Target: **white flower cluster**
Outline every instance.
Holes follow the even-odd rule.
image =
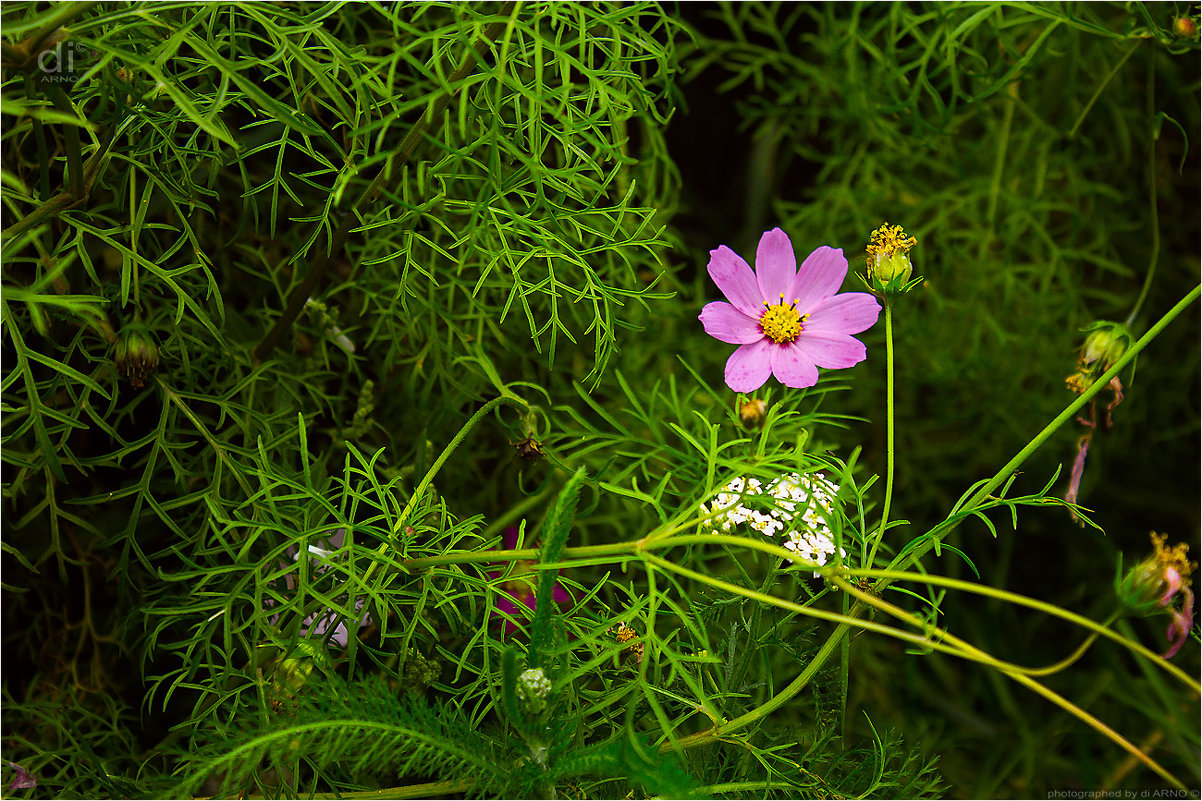
[[[784,530],[786,538],[783,546],[799,555],[801,561],[823,565],[836,549],[830,523],[835,513],[834,504],[839,488],[820,474],[804,474],[793,473],[779,476],[765,487],[758,479],[737,477],[725,486],[708,508],[702,503],[702,514],[725,512],[723,516],[709,522],[727,532],[735,525],[746,523],[766,536],[773,537]],[[742,502],[753,496],[760,496],[753,504],[761,508],[750,508]],[[846,551],[840,549],[841,556],[846,556]]]

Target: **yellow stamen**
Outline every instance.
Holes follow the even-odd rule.
[[[876,265],[881,259],[886,258],[898,253],[905,253],[917,244],[916,237],[907,237],[901,225],[890,226],[886,221],[881,227],[871,233],[870,242],[867,248],[867,262],[870,269]]]
[[[799,299],[795,299],[789,304],[785,304],[783,292],[777,305],[769,305],[765,300],[764,304],[766,308],[760,319],[760,327],[764,334],[774,342],[781,344],[794,341],[804,329],[804,322],[810,315],[800,315],[796,308]]]

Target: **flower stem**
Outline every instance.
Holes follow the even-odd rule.
[[[1142,307],[1152,284],[1159,258],[1160,244],[1158,211],[1156,164],[1155,97],[1155,70],[1156,58],[1149,58],[1146,95],[1149,126],[1153,129],[1149,132],[1148,149],[1148,159],[1149,204],[1151,217],[1151,243],[1148,272],[1140,293],[1134,306],[1125,322],[1126,326],[1131,326]]]
[[[887,435],[887,472],[885,496],[880,525],[866,564],[870,566],[874,563],[875,557],[886,530],[891,505],[894,482],[895,440],[894,367],[894,356],[892,326],[891,301],[885,300],[886,359],[887,375],[886,397]]]
[[[1079,719],[1121,747],[1147,767],[1178,788],[1185,789],[1183,784],[1162,766],[1109,726],[1096,717],[1064,697],[1032,678],[1027,670],[995,660],[985,652],[947,632],[940,631],[937,638],[940,643],[959,650],[961,657],[988,664],[1016,682],[1041,695]],[[912,626],[925,629],[929,628],[923,620],[879,598],[874,598],[851,584],[835,577],[835,582],[844,590],[856,596],[862,603],[867,602],[873,606]]]
[[[1099,378],[1091,386],[1049,423],[989,480],[982,485],[959,509],[957,516],[949,518],[936,526],[921,540],[895,557],[889,568],[903,570],[916,563],[955,529],[966,516],[959,513],[975,508],[1006,480],[1061,426],[1068,421],[1132,361],[1167,326],[1202,295],[1202,284],[1189,292],[1160,319]],[[878,594],[891,582],[888,578],[879,579],[875,589]]]
[[[889,570],[859,569],[843,568],[840,575],[886,578],[896,581],[912,581],[934,586],[939,586],[994,598],[1009,603],[1037,610],[1073,623],[1116,642],[1171,674],[1196,693],[1202,693],[1202,684],[1171,662],[1136,642],[1108,628],[1118,615],[1111,615],[1105,622],[1099,623],[1058,606],[1019,594],[981,584],[932,574]]]
[[[393,528],[393,534],[398,533],[408,520],[422,497],[445,462],[478,422],[500,405],[508,405],[523,409],[527,407],[526,403],[514,395],[502,395],[488,402],[476,412],[460,430],[446,447],[415,489]]]

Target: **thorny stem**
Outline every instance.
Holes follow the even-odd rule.
[[[460,65],[450,77],[447,83],[448,89],[429,107],[429,111],[411,129],[395,155],[387,160],[371,183],[348,211],[342,214],[338,227],[329,237],[327,246],[320,249],[303,282],[294,290],[285,310],[254,351],[255,361],[262,361],[272,352],[313,294],[333,259],[340,251],[359,214],[373,202],[383,188],[385,183],[412,154],[431,126],[443,117],[443,112],[455,95],[457,86],[475,66],[477,58],[484,53],[491,41],[495,40],[503,29],[512,24],[512,19],[495,21],[487,26],[468,51]],[[518,8],[518,3],[509,2],[498,11],[498,16],[511,18]],[[318,224],[327,225],[326,220]]]

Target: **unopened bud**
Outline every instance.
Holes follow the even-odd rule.
[[[143,387],[146,379],[155,372],[159,363],[159,351],[150,330],[142,323],[129,323],[122,328],[114,348],[114,359],[119,370],[130,382],[135,390]]]
[[[543,711],[546,706],[546,701],[553,686],[542,668],[532,668],[524,671],[517,678],[515,690],[517,697],[522,708],[527,714],[536,715]]]
[[[1173,31],[1175,35],[1181,38],[1193,38],[1197,33],[1197,24],[1191,19],[1187,17],[1180,17],[1174,20],[1173,27]]]
[[[739,418],[744,428],[749,429],[757,429],[763,426],[766,417],[767,409],[767,404],[762,400],[755,399],[743,403],[739,410]]]

